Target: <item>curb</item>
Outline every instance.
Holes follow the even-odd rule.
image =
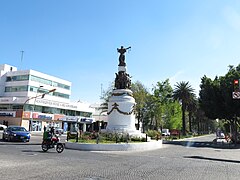
[[[154,141],[139,143],[128,143],[110,144],[94,144],[80,143],[76,143],[66,142],[65,144],[65,148],[70,149],[88,151],[142,151],[153,150],[162,148],[162,140],[158,140],[160,141]]]

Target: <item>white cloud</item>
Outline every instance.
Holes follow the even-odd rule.
[[[189,82],[189,83],[194,90],[195,94],[198,96],[200,88],[199,86],[200,84],[200,80],[197,76],[197,78],[192,76],[189,76],[189,74],[187,74],[182,70],[181,70],[177,72],[176,71],[175,75],[169,78],[171,86],[174,88],[174,86],[177,82],[186,81],[184,82]]]
[[[184,73],[184,72],[185,71],[181,70],[177,72],[173,75],[173,76],[169,78],[170,82],[172,85],[179,81],[180,81],[181,77]]]

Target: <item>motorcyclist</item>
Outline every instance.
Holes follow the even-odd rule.
[[[46,141],[47,144],[51,144],[52,142],[53,133],[52,132],[52,128],[49,130],[51,131],[44,129],[43,136],[43,141]]]
[[[50,128],[50,133],[51,133],[53,137],[54,134],[54,130],[55,130],[53,126]]]
[[[54,148],[55,146],[56,144],[56,150],[59,154],[60,153],[62,152],[64,148],[63,144],[58,141],[60,141],[57,135],[55,135],[54,127],[51,127],[51,128],[47,130],[45,128],[44,131],[43,135],[42,150],[45,152],[49,150],[47,149]]]

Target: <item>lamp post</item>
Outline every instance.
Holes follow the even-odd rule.
[[[20,124],[22,127],[22,122],[24,115],[24,107],[28,101],[32,100],[30,99],[34,99],[37,100],[35,99],[41,96],[41,98],[44,98],[45,95],[50,93],[56,91],[56,89],[51,89],[53,90],[50,90],[47,92],[40,95],[37,95],[33,97],[28,98],[23,104],[22,111],[21,123]]]
[[[31,109],[31,118],[30,122],[29,131],[32,131],[33,127],[33,113],[35,110],[36,98],[37,98],[39,89],[43,87],[44,86],[39,86],[37,89],[36,93],[36,97],[34,98],[34,103],[32,108]]]

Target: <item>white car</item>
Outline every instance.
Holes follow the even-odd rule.
[[[170,136],[170,134],[169,129],[162,129],[162,136]]]
[[[0,124],[0,131],[2,131],[8,127],[5,125]]]
[[[59,129],[58,127],[54,129],[55,133],[55,134],[59,134],[60,135],[64,133],[64,130],[60,128]]]

